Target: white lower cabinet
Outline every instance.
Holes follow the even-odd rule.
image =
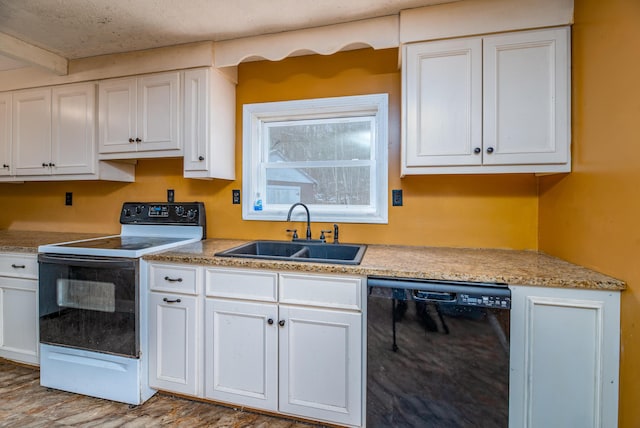
[[[149,335],[149,345],[153,355],[149,362],[150,380],[150,387],[192,395],[196,395],[198,383],[196,370],[198,358],[197,352],[199,316],[196,297],[152,292],[149,299],[151,320]]]
[[[201,268],[194,266],[186,266],[155,264],[149,264],[149,285],[151,290],[148,303],[149,307],[149,385],[154,388],[196,396],[201,394],[202,376],[200,365],[202,350],[202,309],[202,300],[200,296]]]
[[[617,427],[618,406],[620,326],[619,321],[620,293],[615,291],[586,290],[533,287],[512,287],[511,358],[510,389],[510,427],[542,427],[546,428],[579,427]]]
[[[362,279],[357,277],[342,277],[323,275],[305,275],[233,269],[208,269],[206,277],[205,356],[205,396],[212,399],[327,422],[358,426],[362,423],[363,340],[361,307]],[[332,298],[326,293],[316,293],[319,289],[332,290]],[[296,305],[288,304],[294,301],[305,303]],[[344,310],[345,306],[354,310]]]
[[[205,306],[205,328],[206,334],[205,357],[205,370],[206,376],[205,397],[271,411],[278,411],[278,381],[277,377],[278,363],[278,317],[278,309],[276,303],[263,303],[216,299],[207,299]]]
[[[38,276],[36,255],[0,254],[0,357],[16,361],[35,365],[39,364],[38,341]]]
[[[279,310],[281,323],[279,339],[280,360],[279,367],[279,410],[284,413],[349,425],[360,425],[362,404],[362,318],[360,313],[286,306],[282,305]]]

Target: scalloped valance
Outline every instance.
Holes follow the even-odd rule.
[[[291,56],[314,54],[328,55],[341,51],[370,47],[374,49],[385,49],[399,46],[399,19],[397,15],[326,26],[230,40],[215,43],[214,63],[216,67],[224,67],[235,66],[242,62],[261,60],[269,60],[276,61]]]

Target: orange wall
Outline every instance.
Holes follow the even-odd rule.
[[[639,137],[640,111],[640,3],[636,0],[576,0],[573,33],[573,171],[569,176],[541,178],[539,237],[541,250],[628,281],[629,289],[622,293],[621,326],[622,330],[620,404],[620,427],[640,427],[640,342],[638,338],[640,315],[640,270],[638,266],[640,259],[640,141]]]
[[[344,242],[356,242],[448,246],[468,246],[537,249],[537,181],[532,175],[428,176],[399,177],[400,103],[400,73],[398,69],[398,53],[396,49],[377,51],[367,49],[328,56],[304,56],[277,62],[257,62],[240,64],[237,91],[237,153],[241,153],[242,104],[247,103],[386,92],[390,95],[389,190],[403,188],[405,206],[389,208],[389,225],[342,224],[341,237]],[[118,232],[117,220],[121,202],[127,200],[165,200],[167,187],[176,189],[176,200],[203,200],[207,207],[209,237],[287,239],[285,222],[242,221],[240,205],[231,205],[231,189],[241,189],[241,156],[237,156],[238,179],[234,182],[189,180],[182,178],[181,161],[176,159],[162,160],[141,160],[137,166],[136,183],[87,182],[0,184],[0,205],[14,208],[0,214],[0,228],[77,231]],[[74,192],[74,206],[64,206],[64,194],[67,190]],[[314,236],[318,235],[321,225],[314,225]]]

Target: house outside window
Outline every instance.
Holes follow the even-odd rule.
[[[388,94],[368,95],[253,104],[244,105],[243,113],[243,219],[284,221],[291,205],[300,201],[309,207],[313,221],[368,223],[387,223]]]

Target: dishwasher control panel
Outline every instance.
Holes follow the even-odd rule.
[[[470,294],[460,293],[458,296],[458,303],[467,306],[476,306],[485,307],[506,309],[510,309],[511,305],[511,298],[507,296],[484,295],[480,294]]]

